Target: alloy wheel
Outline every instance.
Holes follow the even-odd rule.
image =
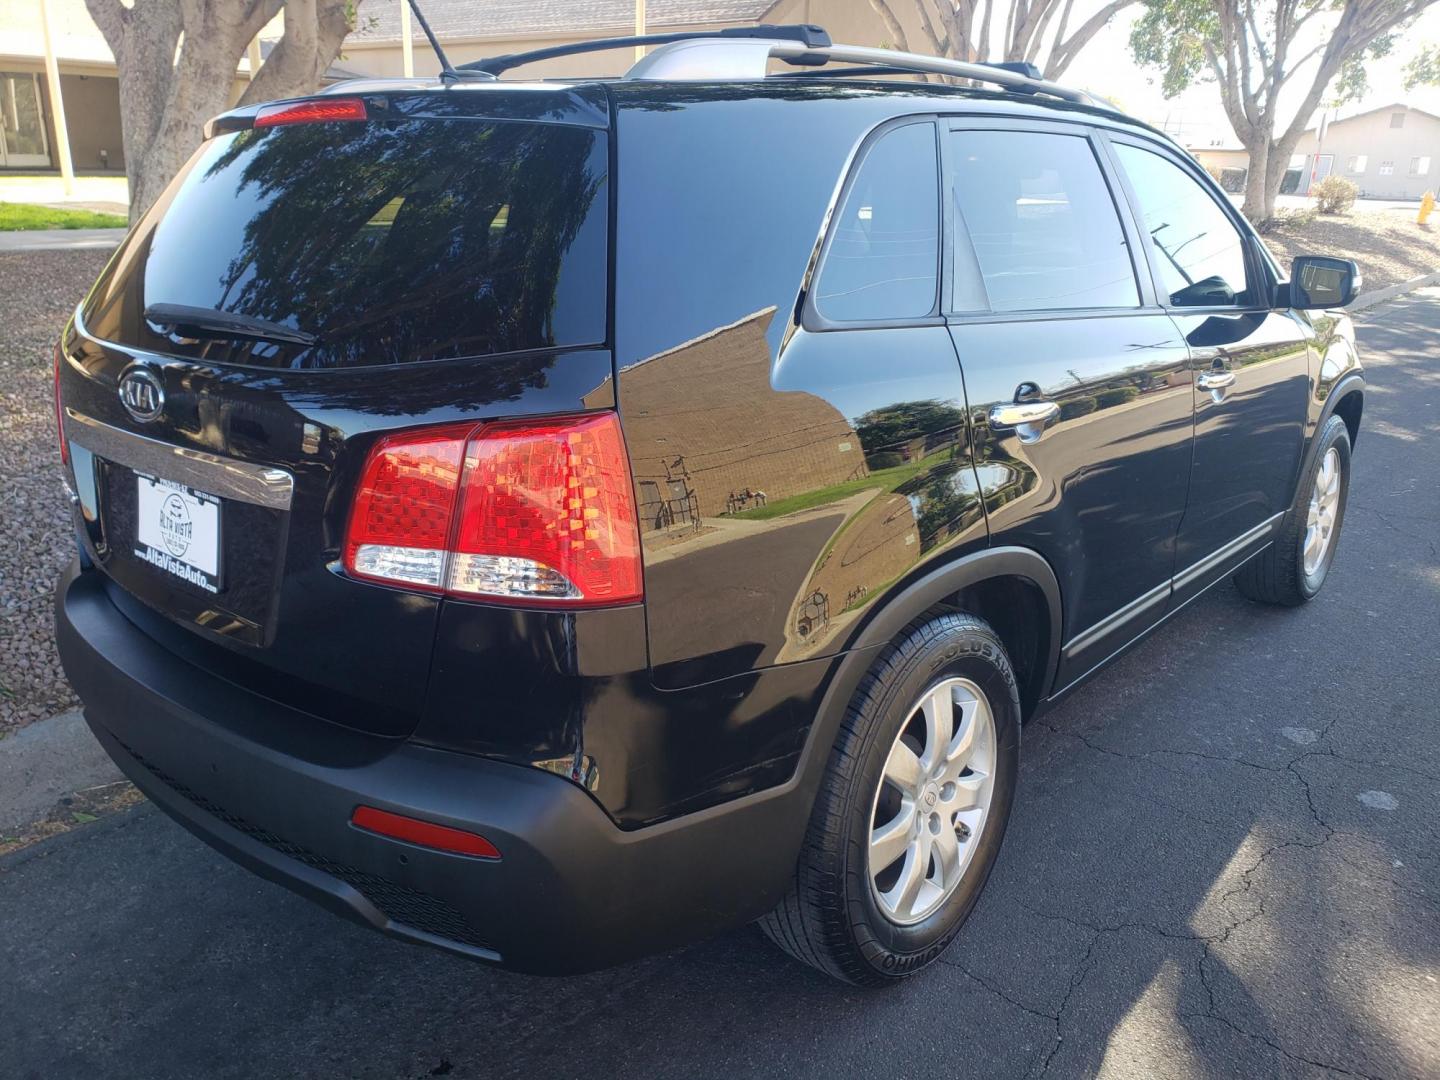
[[[996,726],[987,698],[976,684],[965,678],[948,678],[932,686],[915,704],[891,747],[873,802],[867,864],[873,895],[883,913],[895,924],[908,925],[922,921],[940,907],[960,884],[979,844],[992,801],[996,763]]]
[[[1307,576],[1313,575],[1323,563],[1332,542],[1340,503],[1341,469],[1338,451],[1333,446],[1326,451],[1317,473],[1310,500],[1303,548],[1304,570]]]

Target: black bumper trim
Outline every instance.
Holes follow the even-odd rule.
[[[70,567],[57,589],[56,632],[61,659],[97,738],[129,777],[165,812],[228,857],[346,917],[396,937],[437,946],[524,972],[556,974],[594,970],[742,925],[772,909],[790,887],[812,795],[799,781],[645,828],[625,832],[580,786],[541,770],[389,739],[330,724],[258,695],[183,661],[129,622],[108,598],[99,572]],[[411,845],[352,827],[349,818],[360,803],[480,833],[500,849],[501,860],[479,860]]]

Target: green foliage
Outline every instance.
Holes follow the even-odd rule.
[[[1358,191],[1356,184],[1340,176],[1330,175],[1311,188],[1317,209],[1323,214],[1340,214],[1348,212],[1353,205]]]
[[[1404,86],[1407,91],[1412,90],[1419,86],[1440,85],[1440,46],[1430,45],[1425,47],[1406,64]]]
[[[1212,4],[1206,0],[1147,0],[1144,11],[1131,28],[1130,45],[1136,61],[1143,66],[1158,68],[1163,72],[1162,90],[1166,98],[1176,96],[1206,74],[1204,48],[1206,41],[1218,40],[1219,22]]]
[[[70,210],[38,205],[0,202],[0,232],[59,229],[122,228],[128,224],[124,216],[84,210]]]
[[[949,402],[937,400],[918,400],[898,404],[864,414],[856,423],[855,427],[867,456],[885,450],[894,450],[914,439],[923,436],[931,438],[964,426],[964,412]]]

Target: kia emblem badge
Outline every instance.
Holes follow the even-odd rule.
[[[118,390],[121,403],[132,418],[138,422],[147,423],[156,420],[163,412],[165,400],[163,385],[156,374],[144,368],[133,368],[121,377]]]

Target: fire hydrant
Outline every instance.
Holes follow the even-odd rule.
[[[1436,198],[1433,191],[1426,191],[1422,198],[1417,218],[1417,223],[1422,225],[1426,224],[1428,218],[1435,206]]]

